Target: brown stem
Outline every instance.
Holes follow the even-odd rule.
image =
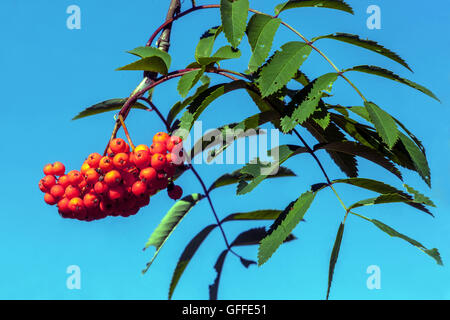
[[[130,146],[132,151],[134,152],[135,147],[132,141],[127,128],[124,121],[123,116],[119,114],[118,118],[120,122],[125,134]]]

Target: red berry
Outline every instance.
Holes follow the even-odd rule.
[[[182,143],[182,139],[180,137],[176,136],[171,136],[167,141],[166,146],[168,151],[171,152],[175,146],[181,145]]]
[[[108,185],[103,181],[99,181],[95,183],[94,187],[94,191],[99,195],[105,194],[108,190]]]
[[[69,200],[73,198],[79,197],[81,193],[79,188],[71,185],[69,185],[65,190],[65,195]]]
[[[78,197],[74,197],[76,198],[73,198],[69,201],[68,206],[71,211],[74,212],[80,211],[84,209],[84,203],[82,199]]]
[[[118,200],[122,198],[123,198],[125,192],[123,187],[119,186],[115,186],[110,188],[107,193],[110,200]]]
[[[54,163],[53,164],[53,175],[60,176],[64,175],[65,171],[65,168],[64,164],[58,161]]]
[[[143,181],[147,183],[151,183],[153,181],[157,178],[157,173],[155,169],[151,167],[147,167],[149,168],[142,169],[139,175],[139,178]]]
[[[121,182],[122,178],[120,173],[116,170],[111,170],[113,171],[109,171],[104,177],[104,182],[109,186],[115,186],[119,184]]]
[[[47,204],[51,205],[55,205],[57,202],[56,198],[51,194],[50,193],[46,193],[44,196],[44,200]]]
[[[58,199],[62,197],[65,193],[65,190],[61,185],[57,184],[50,188],[50,193],[54,198]]]
[[[73,170],[68,173],[68,177],[70,184],[74,185],[78,185],[82,180],[83,179],[82,176],[80,172],[76,170]]]
[[[92,169],[87,170],[85,174],[85,180],[87,184],[93,184],[97,182],[100,176],[98,172],[94,169],[90,168]]]
[[[147,187],[146,183],[145,183],[141,181],[137,181],[133,184],[132,188],[132,192],[135,196],[139,196],[143,194],[147,191]]]
[[[171,199],[176,200],[180,199],[182,197],[183,191],[181,187],[176,185],[177,186],[173,186],[173,187],[169,192],[168,190],[168,195]]]
[[[87,160],[86,161],[92,169],[93,168],[98,168],[100,161],[102,158],[102,156],[98,153],[93,153],[89,155]]]
[[[62,175],[64,176],[60,176],[58,180],[58,184],[62,186],[64,188],[65,188],[69,185],[70,185],[69,179],[67,175]]]
[[[84,206],[89,209],[95,208],[98,207],[99,203],[99,200],[97,196],[90,194],[86,194],[83,199]]]
[[[46,193],[50,190],[46,187],[45,186],[42,179],[39,181],[39,188],[42,192]]]
[[[158,170],[163,170],[167,164],[167,161],[165,155],[161,154],[154,154],[151,159],[151,165],[155,170],[160,171]]]
[[[165,143],[155,142],[150,146],[150,152],[153,154],[158,154],[156,153],[162,154],[166,154],[167,150],[166,145]]]
[[[153,141],[154,143],[157,142],[165,144],[166,142],[170,137],[167,133],[163,132],[159,132],[153,137]]]
[[[57,203],[58,209],[60,213],[69,213],[71,211],[68,206],[70,200],[66,198],[63,198]]]
[[[111,141],[109,146],[111,149],[115,154],[125,152],[127,147],[127,146],[126,142],[122,139],[120,138],[116,138]]]
[[[114,156],[113,161],[114,166],[118,169],[123,169],[127,167],[129,163],[129,158],[128,154],[124,153],[119,153]]]
[[[105,173],[110,171],[114,169],[114,167],[112,159],[106,156],[102,157],[99,163],[99,168]]]
[[[146,152],[150,153],[150,151],[149,147],[143,144],[140,145],[137,146],[137,148],[136,146],[134,152],[136,153],[143,150],[144,151],[148,151]]]
[[[41,181],[44,187],[47,187],[45,188],[49,189],[56,184],[56,178],[52,175],[48,175],[41,179]]]
[[[48,164],[46,165],[45,165],[43,169],[44,175],[53,175],[53,166],[52,164]]]
[[[148,167],[150,164],[151,159],[149,151],[145,150],[138,150],[140,151],[135,151],[133,157],[134,163],[137,167],[142,169],[143,168]]]
[[[86,172],[91,168],[89,164],[86,162],[85,161],[81,167],[80,172],[82,176],[85,176]]]

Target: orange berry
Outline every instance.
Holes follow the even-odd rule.
[[[80,172],[76,170],[73,170],[69,172],[68,175],[69,182],[73,185],[78,185],[82,180],[83,179],[81,174]]]
[[[76,197],[79,197],[81,193],[79,188],[72,185],[70,185],[66,187],[65,191],[65,195],[69,200]]]
[[[86,194],[83,199],[84,206],[89,209],[96,208],[99,204],[99,200],[97,196],[90,194]]]
[[[65,167],[64,164],[58,161],[54,163],[53,164],[53,174],[57,176],[61,176],[64,175],[65,171]]]
[[[157,173],[155,169],[151,167],[146,168],[142,169],[139,175],[139,178],[143,181],[147,183],[151,183],[153,181],[157,178]]]
[[[87,160],[86,161],[92,169],[93,168],[98,168],[100,161],[102,158],[102,156],[98,153],[93,153],[89,155]]]
[[[124,195],[125,191],[123,187],[119,186],[115,186],[110,188],[107,193],[110,200],[117,200],[121,199]]]
[[[41,179],[42,184],[45,188],[49,189],[56,184],[56,178],[52,175],[48,175]]]
[[[70,184],[69,180],[67,175],[62,175],[64,176],[60,176],[58,180],[58,184],[65,188]]]
[[[62,198],[57,204],[59,211],[59,212],[63,213],[67,213],[71,211],[68,206],[70,200],[66,198]]]
[[[76,212],[84,210],[84,203],[82,199],[78,197],[75,197],[70,200],[68,204],[68,208],[73,212]]]
[[[165,143],[155,142],[150,146],[150,150],[152,154],[158,154],[156,153],[162,154],[166,154],[167,150],[166,145]]]
[[[45,165],[43,169],[44,175],[53,175],[53,166],[52,164],[48,164],[46,165]]]
[[[165,144],[166,142],[170,137],[167,133],[163,132],[158,132],[158,133],[154,135],[153,140],[154,144],[156,142],[163,143]]]
[[[108,185],[103,181],[98,181],[94,186],[94,190],[96,193],[100,195],[106,193],[108,189]]]
[[[109,171],[104,177],[104,182],[109,186],[115,186],[119,184],[121,182],[122,178],[120,173],[116,170],[111,170],[113,171]]]
[[[166,165],[167,165],[167,161],[165,155],[161,154],[154,154],[151,159],[151,165],[155,170],[160,171],[158,170],[163,170]]]
[[[57,202],[56,198],[51,194],[50,193],[46,193],[44,196],[44,200],[47,204],[51,205],[55,205]]]
[[[134,160],[134,164],[139,168],[144,168],[149,166],[150,164],[151,159],[149,151],[145,150],[140,150],[136,152],[136,150],[135,149],[133,160]]]
[[[111,149],[115,154],[119,153],[124,152],[126,151],[127,145],[125,141],[124,140],[120,138],[116,138],[111,141],[109,146]]]
[[[91,168],[87,170],[85,174],[85,181],[89,184],[93,184],[97,182],[100,176],[98,172],[94,169]]]
[[[91,166],[86,162],[85,161],[81,167],[80,172],[82,176],[85,176],[86,172],[90,169],[91,169]]]
[[[147,187],[146,183],[145,183],[141,181],[137,181],[133,184],[132,188],[132,192],[135,196],[139,196],[143,194],[147,191]]]
[[[149,154],[150,152],[150,150],[148,146],[143,144],[140,144],[142,145],[138,145],[137,148],[136,146],[134,152],[136,153],[143,150],[148,152]]]
[[[61,198],[65,193],[65,190],[61,185],[57,184],[53,186],[52,186],[50,190],[50,194],[57,199]]]
[[[124,153],[119,153],[114,156],[113,161],[114,166],[118,169],[124,169],[129,163],[129,158],[128,154]]]
[[[114,170],[114,165],[112,159],[106,156],[105,156],[103,157],[102,157],[99,163],[99,168],[105,173],[111,171],[113,168]]]

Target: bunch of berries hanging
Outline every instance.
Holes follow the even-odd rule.
[[[61,162],[45,165],[44,170],[45,177],[39,181],[39,189],[45,193],[44,200],[48,205],[57,205],[61,217],[89,221],[100,219],[110,216],[118,216],[127,217],[135,214],[143,207],[149,204],[151,196],[155,194],[160,190],[166,189],[170,198],[176,200],[181,198],[183,192],[181,187],[173,184],[172,179],[176,171],[177,166],[183,165],[184,159],[183,155],[182,140],[176,136],[170,136],[164,132],[159,132],[153,138],[153,142],[150,146],[140,145],[130,152],[130,147],[123,139],[117,138],[111,141],[105,156],[95,153],[90,154],[81,167],[80,171],[73,170],[65,174],[65,167]]]

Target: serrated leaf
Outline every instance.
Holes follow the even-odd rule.
[[[246,32],[247,34],[248,40],[252,50],[252,55],[248,65],[251,72],[256,71],[264,62],[268,56],[276,33],[282,20],[263,14],[254,14],[251,18],[247,26]]]
[[[249,0],[220,0],[220,10],[223,29],[226,37],[229,43],[235,48],[237,48],[245,34],[246,27],[248,14],[249,4]]]
[[[419,192],[412,187],[406,184],[403,184],[403,185],[408,192],[414,195],[414,201],[420,203],[422,203],[433,207],[437,207],[436,206],[431,199],[424,195]]]
[[[391,150],[397,141],[399,136],[399,132],[395,121],[389,114],[372,102],[365,102],[364,104],[368,112],[371,121],[374,125],[377,131],[380,135],[383,140],[388,146]]]
[[[230,46],[223,46],[216,51],[216,53],[210,57],[198,57],[198,63],[202,65],[207,65],[219,62],[225,60],[240,58],[241,56],[241,52],[239,49],[235,49]]]
[[[170,110],[166,120],[167,121],[169,125],[171,125],[176,116],[193,101],[195,97],[199,95],[209,87],[210,82],[208,81],[207,81],[197,88],[196,92],[191,96],[182,101],[178,101],[178,102],[174,104]]]
[[[150,246],[154,246],[156,250],[151,260],[143,271],[144,274],[151,265],[157,256],[160,250],[164,244],[181,221],[185,216],[204,196],[200,194],[192,194],[181,199],[176,202],[161,221],[157,228],[153,232],[146,244],[144,250]]]
[[[248,183],[243,178],[239,183],[237,189],[237,195],[241,195],[249,193],[251,191],[258,185],[267,178],[277,174],[280,168],[281,164],[288,160],[291,157],[295,155],[307,152],[307,149],[303,147],[292,145],[283,145],[270,150],[268,153],[269,156],[273,156],[275,158],[273,162],[267,163],[260,163],[259,161],[256,163],[250,163],[245,166],[240,170],[241,174],[246,174],[252,176],[252,180]]]
[[[281,47],[281,51],[277,51],[272,57],[267,64],[264,65],[261,69],[259,78],[257,80],[257,85],[261,91],[261,95],[263,98],[268,96],[277,91],[287,84],[296,74],[299,68],[308,57],[312,50],[310,46],[302,42],[288,42]]]
[[[181,97],[185,98],[189,92],[197,83],[203,75],[205,71],[205,67],[190,72],[184,75],[179,79],[177,89]]]
[[[250,180],[254,177],[248,175],[244,175],[240,172],[241,168],[229,174],[225,174],[220,177],[214,182],[210,185],[209,192],[217,188],[234,184],[238,183],[242,180]],[[272,179],[270,178],[289,177],[296,176],[293,171],[285,167],[281,166],[278,171],[277,174],[268,176],[267,178]]]
[[[275,220],[281,214],[282,210],[269,210],[265,209],[267,210],[258,210],[249,212],[239,213],[230,214],[221,221],[222,223],[228,221],[238,221],[259,220]]]
[[[210,233],[218,225],[209,225],[197,234],[188,244],[185,248],[178,261],[174,271],[172,277],[169,290],[168,299],[170,300],[177,285],[183,273],[191,260],[192,259],[202,243]]]
[[[219,84],[211,87],[205,90],[193,99],[188,108],[181,119],[180,127],[188,132],[190,131],[194,123],[205,109],[215,100],[225,94],[234,90],[246,88],[247,86],[246,82],[242,80],[238,80],[227,83]]]
[[[402,176],[400,172],[391,161],[385,158],[383,154],[380,153],[374,149],[367,147],[359,143],[351,141],[343,141],[339,142],[332,142],[332,143],[316,145],[313,150],[323,149],[340,152],[362,157],[374,163],[379,165],[389,171],[395,175],[400,179],[402,179]]]
[[[396,203],[400,202],[407,203],[412,201],[412,200],[400,194],[396,193],[391,193],[393,194],[384,194],[377,197],[361,200],[351,205],[348,209],[349,210],[364,206],[368,206],[378,204]]]
[[[258,245],[261,240],[265,237],[266,233],[265,227],[261,227],[257,228],[254,228],[243,232],[239,234],[231,244],[232,247],[237,246]]]
[[[291,103],[295,109],[290,116],[283,117],[281,121],[281,125],[284,133],[291,131],[298,124],[300,124],[307,120],[316,110],[319,104],[323,91],[331,91],[332,86],[338,77],[338,73],[328,73],[318,78],[299,91],[293,98]]]
[[[320,39],[331,39],[340,41],[364,48],[371,51],[382,55],[397,62],[405,67],[411,71],[411,69],[405,61],[398,55],[390,50],[386,48],[374,41],[361,39],[358,35],[356,35],[345,33],[337,33],[316,37],[310,41],[314,42]]]
[[[126,102],[128,98],[121,99],[112,99],[101,102],[90,107],[85,109],[72,119],[73,120],[81,119],[86,117],[103,113],[116,110],[120,110]],[[133,108],[144,110],[149,110],[149,108],[139,102],[135,102],[132,107]]]
[[[283,11],[294,8],[306,7],[310,7],[327,8],[339,10],[352,14],[354,14],[353,10],[348,4],[341,0],[291,0],[280,4],[275,7],[275,15],[279,15]]]
[[[410,200],[407,204],[432,216],[434,215],[422,204],[427,204],[424,202],[416,201],[408,194],[396,188],[379,181],[371,179],[363,178],[351,178],[349,179],[341,179],[333,180],[332,183],[344,183],[359,187],[368,190],[382,194],[397,194],[401,196]]]
[[[202,35],[199,42],[196,47],[195,54],[195,58],[198,63],[200,58],[210,57],[213,51],[214,42],[218,36],[222,31],[222,26],[219,26],[211,28]]]
[[[431,180],[430,171],[426,157],[422,151],[417,147],[417,145],[406,136],[403,133],[399,132],[399,136],[401,141],[406,149],[406,150],[411,158],[416,169],[416,170],[422,178],[427,184],[427,185],[431,187]]]
[[[392,237],[396,237],[406,241],[431,257],[436,261],[438,265],[443,265],[443,263],[439,253],[438,249],[434,248],[432,249],[428,249],[419,242],[405,235],[400,233],[389,226],[378,220],[374,219],[370,219],[358,214],[354,214],[360,217],[367,221],[371,222],[378,228]]]
[[[423,93],[440,102],[440,101],[433,92],[421,85],[407,79],[401,77],[389,70],[378,67],[378,66],[361,65],[357,66],[344,70],[343,72],[354,71],[366,73],[375,75],[383,77],[409,86]]]
[[[258,265],[260,266],[265,263],[285,240],[297,225],[303,218],[315,198],[316,193],[310,192],[310,191],[302,194],[297,200],[286,207],[286,208],[275,221],[270,228],[267,234],[261,242],[258,251]]]
[[[344,225],[342,222],[339,227],[333,247],[332,252],[330,258],[329,266],[328,281],[327,291],[326,298],[328,301],[329,296],[335,268],[339,254],[341,244],[344,230]]]

